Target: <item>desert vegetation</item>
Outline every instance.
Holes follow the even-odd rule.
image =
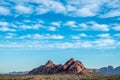
[[[69,74],[64,74],[66,75],[62,74],[54,74],[50,75],[0,75],[0,80],[120,80],[120,75],[104,75],[90,76],[84,76]]]

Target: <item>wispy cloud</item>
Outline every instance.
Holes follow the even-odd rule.
[[[120,38],[120,34],[118,33],[119,34],[115,34],[114,36]]]
[[[24,30],[31,29],[36,29],[36,30],[40,28],[44,28],[44,26],[40,24],[35,24],[33,25],[20,25],[20,28]]]
[[[61,23],[59,22],[51,22],[51,25],[54,26],[60,27],[61,25]]]
[[[9,25],[9,23],[7,22],[0,22],[0,26],[1,26],[5,27]]]
[[[17,30],[13,29],[12,29],[8,27],[0,27],[0,31],[7,32],[7,31],[14,32]]]
[[[21,14],[28,14],[32,13],[32,9],[30,7],[22,5],[18,5],[14,7],[16,8],[15,9]]]
[[[96,35],[102,38],[111,38],[110,34],[106,33],[103,33],[101,34]]]
[[[8,34],[4,37],[7,39],[11,39],[15,37],[17,35],[14,33],[6,33]]]
[[[10,10],[8,8],[1,6],[0,7],[0,15],[9,15],[10,14]]]
[[[55,35],[45,34],[28,34],[26,35],[18,37],[21,39],[27,39],[25,38],[30,39],[39,39],[37,40],[42,39],[64,39],[64,36],[60,35],[57,35],[53,34]]]
[[[47,28],[49,29],[47,30],[52,31],[56,31],[57,30],[56,27],[51,26]]]
[[[36,48],[34,47],[39,48],[44,48],[48,49],[55,48],[94,48],[101,49],[110,48],[108,49],[113,48],[115,48],[120,46],[120,42],[113,39],[97,39],[99,40],[91,41],[85,41],[77,40],[70,42],[63,41],[65,42],[58,41],[51,43],[47,40],[42,41],[44,40],[38,40],[34,41],[30,40],[23,40],[23,41],[18,43],[16,42],[7,41],[5,44],[3,40],[2,43],[0,46],[1,47],[32,47]],[[1,44],[1,40],[0,42]]]
[[[119,31],[120,31],[120,25],[117,25],[113,27],[114,30]]]
[[[109,47],[113,48],[116,47],[116,40],[112,39],[100,39],[98,40],[97,40],[94,42],[97,46],[101,48],[104,47]]]
[[[85,23],[83,23],[79,24],[79,30],[88,30],[101,31],[109,31],[109,26],[106,24],[100,24],[93,21]],[[77,30],[78,30],[78,29],[77,28]]]
[[[93,30],[98,30],[105,31],[109,31],[109,26],[105,24],[99,24],[95,22],[91,22],[87,23],[93,25],[91,26]]]
[[[99,16],[102,18],[107,18],[120,16],[120,9],[116,10],[114,10],[107,12],[106,13],[106,14]]]
[[[79,41],[79,39],[84,37],[88,37],[88,35],[84,33],[83,33],[76,35],[72,35],[71,38],[74,39],[78,39]]]
[[[64,26],[73,27],[77,27],[76,24],[76,22],[74,21],[67,21]]]
[[[12,32],[17,31],[13,28],[8,27],[9,25],[9,23],[7,22],[0,22],[0,31],[6,32],[7,31],[11,31]]]

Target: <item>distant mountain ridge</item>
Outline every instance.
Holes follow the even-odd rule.
[[[85,67],[82,63],[81,61],[77,60],[75,61],[72,57],[71,59],[67,61],[64,65],[60,64],[57,65],[55,64],[50,60],[44,65],[38,66],[40,67],[35,68],[28,73],[29,74],[35,74],[33,75],[38,74],[77,74],[90,76],[95,74],[97,73],[92,70],[85,68]]]
[[[99,69],[93,69],[95,70],[99,73],[104,74],[120,74],[120,66],[114,68],[113,66],[109,66],[107,67],[103,67]]]
[[[14,72],[10,72],[6,74],[15,75],[21,75],[28,74],[30,72],[28,71],[23,71],[25,72],[19,71],[20,72],[12,71]]]

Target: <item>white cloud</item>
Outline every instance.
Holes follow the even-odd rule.
[[[100,48],[105,47],[114,47],[112,48],[116,47],[116,40],[112,39],[108,39],[110,38],[106,39],[99,39],[94,42],[97,47],[102,47]]]
[[[60,22],[52,22],[51,25],[55,26],[60,27],[61,23],[60,25]]]
[[[28,34],[29,35],[20,36],[19,39],[31,38],[32,38],[32,35]]]
[[[97,7],[93,7],[95,5],[92,5],[92,9],[91,7],[90,9],[91,6],[87,6],[79,9],[76,11],[76,15],[78,16],[85,17],[93,16],[97,15],[96,11],[93,11],[91,10]]]
[[[39,34],[33,34],[35,35],[31,35],[30,37],[36,39],[40,39],[44,36]]]
[[[119,5],[120,1],[120,0],[111,0],[113,1],[109,0],[75,0],[77,1],[71,0],[66,0],[67,4],[67,14],[71,16],[82,17],[88,17],[99,16],[103,18],[112,17],[120,16],[120,12],[119,7],[120,9],[120,3]]]
[[[110,34],[106,33],[101,33],[103,34],[96,35],[102,38],[111,38]]]
[[[39,4],[40,4],[40,6],[37,10],[38,13],[40,14],[44,14],[49,12],[60,13],[68,16],[77,17],[87,17],[100,16],[104,16],[104,18],[107,17],[112,17],[119,16],[119,10],[114,10],[115,9],[119,9],[120,6],[119,5],[120,1],[118,0],[112,0],[114,1],[108,0],[85,0],[87,1],[83,0],[75,0],[77,1],[71,0],[66,0],[65,3],[63,3],[57,0],[56,1],[54,0],[33,0],[33,2],[35,2]],[[106,9],[104,9],[104,6],[106,6]],[[106,11],[107,9],[108,11],[108,13],[106,13]],[[114,11],[112,11],[108,10],[111,9]],[[104,13],[106,14],[101,14]]]
[[[75,46],[76,45],[69,42],[65,42],[63,43],[57,43],[53,44],[54,48],[56,47],[57,48],[64,48],[62,49],[67,48],[72,48],[74,46],[74,48],[78,46]]]
[[[70,41],[64,41],[64,42],[60,40],[56,41],[51,40],[53,41],[51,41],[47,39],[48,40],[40,40],[41,37],[43,37],[39,34],[35,34],[34,36],[36,36],[36,38],[33,42],[33,40],[24,40],[17,42],[9,41],[0,41],[0,43],[2,42],[2,44],[0,44],[0,48],[1,47],[28,47],[28,48],[32,47],[41,49],[42,48],[46,49],[55,48],[53,49],[60,48],[58,49],[63,48],[91,48],[104,49],[108,49],[117,47],[117,49],[120,45],[120,42],[113,39],[100,39],[92,41],[88,41],[84,40],[85,41],[81,40],[76,40],[68,42]],[[31,36],[33,37],[33,35]],[[53,36],[52,34],[51,36]],[[50,37],[49,38],[50,40]],[[57,38],[58,40],[58,37]]]
[[[7,26],[11,25],[7,22],[0,22],[0,31],[7,32],[5,31],[10,31],[13,32],[17,30],[14,29]]]
[[[93,21],[85,23],[83,23],[79,24],[79,30],[88,30],[101,31],[109,31],[110,30],[108,25],[106,24],[100,24]]]
[[[55,13],[61,13],[65,12],[65,8],[66,9],[64,5],[60,2],[56,1],[52,0],[54,1],[51,1],[51,7],[50,5],[51,10],[55,11]]]
[[[80,28],[80,29],[87,30],[88,29],[88,25],[86,23],[82,23],[78,25]]]
[[[61,35],[51,35],[50,37],[54,39],[63,39],[65,37]],[[49,36],[49,35],[48,34],[48,36]]]
[[[63,39],[64,37],[65,36],[59,35],[54,35],[56,34],[51,35],[49,34],[45,34],[47,35],[42,35],[42,37],[40,38],[45,39]]]
[[[91,26],[93,30],[97,30],[104,31],[109,31],[109,26],[105,24],[99,24],[95,22],[88,22],[93,25]]]
[[[110,1],[112,0],[107,0],[108,3],[107,4],[108,7],[113,8],[119,8],[120,7],[120,3],[119,5],[120,1],[120,0],[114,0]]]
[[[0,27],[0,31],[7,32],[5,31],[15,32],[17,30],[13,29],[12,29],[8,27]]]
[[[20,28],[24,30],[31,29],[39,30],[37,29],[41,28],[45,28],[43,25],[39,24],[35,24],[33,25],[21,25]]]
[[[37,39],[39,40],[42,39],[40,40],[45,39],[63,39],[65,37],[61,35],[57,35],[53,34],[54,35],[46,34],[28,34],[26,35],[18,37],[21,39],[29,38],[27,39]]]
[[[66,26],[73,27],[77,27],[76,24],[76,22],[74,21],[68,21],[63,25]]]
[[[51,31],[56,31],[57,30],[56,27],[50,26],[48,26],[48,30]]]
[[[39,6],[36,8],[37,14],[44,14],[50,11],[49,10],[47,7],[46,7],[42,5],[40,6]]]
[[[49,43],[46,41],[47,42],[40,41],[36,41],[27,40],[23,41],[21,44],[21,42],[17,43],[18,42],[13,42],[7,41],[9,42],[5,44],[1,44],[0,47],[26,47],[31,48],[29,47],[40,48],[48,49],[53,48],[57,48],[61,49],[62,47],[62,49],[67,48],[89,48],[93,46],[89,43],[87,42],[82,43],[84,42],[79,42],[79,41],[75,43],[71,42],[61,42]]]
[[[116,17],[120,16],[120,10],[114,10],[110,11],[106,13],[105,14],[100,16],[101,18],[105,18]]]
[[[67,14],[72,16],[81,17],[89,17],[96,16],[100,9],[100,8],[102,1],[97,0],[99,1],[88,0],[84,1],[86,0],[75,0],[77,1],[71,0],[66,0],[67,2],[67,12],[68,10]]]
[[[72,13],[74,13],[72,12],[77,10],[76,7],[75,7],[71,5],[66,5],[66,8],[67,12]]]
[[[81,37],[87,37],[87,35],[83,33],[78,35]]]
[[[9,23],[7,22],[0,22],[0,26],[5,27],[9,25]]]
[[[117,31],[120,31],[120,25],[117,25],[112,28],[113,29]]]
[[[36,9],[38,15],[39,14],[44,14],[48,12],[62,13],[65,12],[66,7],[65,9],[65,7],[61,2],[53,0],[43,0],[39,1],[34,1],[36,2],[41,5]]]
[[[88,37],[87,34],[83,33],[76,35],[72,35],[72,37],[71,35],[72,39],[79,39],[84,37]]]
[[[21,28],[25,30],[28,29],[32,29],[34,27],[32,26],[22,25]]]
[[[85,43],[84,41],[82,45],[81,43],[81,47],[85,48],[89,48],[93,47],[93,44],[90,42],[86,41]]]
[[[14,33],[6,33],[8,34],[4,37],[8,39],[12,39],[17,35]]]
[[[114,35],[115,37],[119,37],[120,39],[120,34],[119,33]]]
[[[10,14],[10,10],[8,8],[1,6],[0,7],[0,15],[9,15]]]
[[[32,9],[30,7],[22,5],[18,5],[14,7],[16,8],[15,9],[21,14],[28,14],[32,13]]]
[[[72,37],[71,35],[72,39],[80,39],[80,37],[78,36],[72,35]]]

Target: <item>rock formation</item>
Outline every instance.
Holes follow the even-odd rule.
[[[90,75],[95,73],[95,72],[89,69],[86,69],[82,63],[83,62],[81,62],[77,60],[76,61],[72,58],[69,60],[63,65],[62,64],[56,65],[50,60],[44,65],[39,66],[41,67],[36,68],[29,72],[29,74],[58,74],[60,73],[65,74],[63,73],[72,74],[77,74]]]
[[[63,70],[68,70],[70,66],[74,63],[75,63],[74,59],[72,57],[70,60],[66,62],[63,66]]]
[[[72,73],[78,74],[85,68],[83,64],[79,61],[78,60],[76,61],[71,65],[70,66],[68,70],[71,74]]]

